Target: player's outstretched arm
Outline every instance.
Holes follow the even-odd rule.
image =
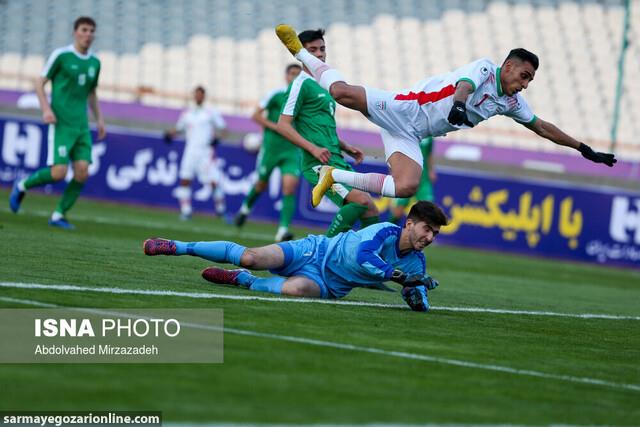
[[[523,124],[528,128],[540,136],[550,140],[557,144],[573,148],[579,151],[583,157],[596,163],[604,163],[611,168],[617,161],[612,153],[595,152],[591,147],[573,138],[551,123],[538,118],[532,123]]]
[[[326,148],[318,147],[300,135],[295,129],[292,124],[294,118],[292,116],[281,114],[277,126],[277,132],[279,133],[288,140],[295,145],[310,153],[312,155],[319,161],[324,164],[328,162],[332,154]]]
[[[410,275],[400,270],[395,269],[391,276],[391,280],[405,287],[410,287],[425,286],[427,289],[432,290],[439,286],[439,282],[430,276],[426,274],[412,274]]]
[[[94,115],[95,119],[97,123],[98,135],[98,140],[103,140],[106,136],[106,130],[104,120],[99,106],[98,97],[95,89],[89,93],[88,100],[89,105]]]

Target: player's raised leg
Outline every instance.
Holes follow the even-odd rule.
[[[387,160],[390,167],[391,175],[376,173],[363,173],[338,169],[327,166],[323,166],[320,172],[318,184],[312,190],[312,203],[317,206],[325,193],[336,183],[345,184],[360,190],[389,197],[410,197],[414,195],[419,185],[422,168],[414,159],[401,152],[395,152]]]
[[[293,27],[285,24],[281,24],[276,27],[276,33],[278,37],[291,53],[304,64],[318,83],[331,94],[334,99],[340,104],[348,108],[359,111],[366,116],[368,116],[366,92],[363,86],[350,85],[346,83],[345,79],[338,70],[332,68],[316,55],[305,48],[300,40]]]

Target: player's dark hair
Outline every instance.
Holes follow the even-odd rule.
[[[194,89],[194,91],[204,93],[202,94],[206,94],[206,91],[204,87],[200,85],[198,86]]]
[[[536,71],[539,66],[539,61],[538,56],[531,52],[523,48],[517,48],[511,50],[505,60],[506,61],[513,58],[517,58],[523,61],[529,62],[533,66]]]
[[[86,24],[94,27],[94,30],[97,26],[95,20],[90,17],[86,16],[82,16],[77,18],[74,22],[74,31],[76,31],[80,25]]]
[[[306,44],[314,41],[320,39],[324,41],[325,30],[320,28],[316,30],[305,30],[298,34],[298,37],[303,46]]]
[[[285,72],[287,74],[293,69],[303,70],[302,69],[302,67],[298,64],[294,63],[287,65]]]
[[[419,201],[412,206],[406,219],[411,219],[414,223],[421,222],[425,222],[431,225],[444,226],[448,224],[448,219],[440,207],[434,203],[429,201]]]

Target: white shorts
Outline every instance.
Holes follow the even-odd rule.
[[[209,146],[201,147],[186,146],[181,160],[179,172],[179,178],[186,180],[193,180],[196,176],[201,183],[219,182],[220,176],[219,168],[217,164],[217,160],[214,155],[214,148]]]
[[[418,103],[395,100],[396,93],[372,88],[365,86],[368,114],[368,119],[379,127],[385,151],[385,157],[387,161],[393,153],[400,152],[417,162],[422,169],[423,159],[419,144],[423,136],[418,129],[425,129],[427,120]]]

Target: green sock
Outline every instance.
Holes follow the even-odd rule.
[[[25,189],[29,189],[35,187],[44,185],[55,182],[52,177],[51,172],[51,167],[46,167],[38,170],[32,174],[25,180],[24,185]]]
[[[255,185],[254,187],[252,187],[250,191],[243,201],[243,206],[246,206],[247,210],[251,210],[261,193],[261,192],[256,191]]]
[[[332,237],[342,232],[350,230],[356,222],[367,210],[367,206],[355,203],[349,203],[342,206],[342,207],[336,214],[326,233],[326,237]]]
[[[361,228],[364,228],[374,224],[376,224],[380,222],[379,215],[363,218],[360,219],[361,224]]]
[[[292,194],[290,195],[284,195],[282,199],[282,206],[280,214],[280,227],[288,227],[290,224],[293,216],[295,212],[296,204],[296,196]]]
[[[73,179],[72,181],[68,183],[60,200],[57,206],[56,211],[63,215],[74,205],[79,196],[84,184]]]

